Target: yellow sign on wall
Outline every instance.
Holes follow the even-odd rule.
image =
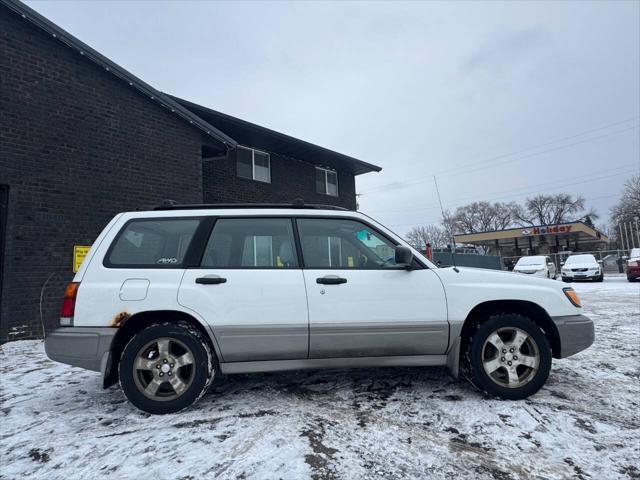
[[[73,272],[76,273],[79,269],[91,246],[84,246],[74,245],[73,254]]]

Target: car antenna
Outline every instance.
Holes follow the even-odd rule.
[[[445,227],[449,232],[450,238],[452,242],[452,250],[451,255],[453,266],[453,270],[457,273],[459,273],[459,269],[457,267],[455,257],[455,250],[456,246],[455,243],[455,239],[449,227],[446,223],[446,219],[444,210],[440,195],[436,177],[435,174],[433,177],[436,190],[442,215],[443,221],[445,221]]]

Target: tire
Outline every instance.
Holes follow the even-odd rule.
[[[596,282],[603,282],[604,276],[602,273],[596,280]]]
[[[152,414],[163,414],[174,413],[189,407],[200,399],[208,389],[218,371],[216,359],[206,339],[195,327],[185,322],[172,323],[166,322],[151,325],[135,335],[124,348],[119,364],[118,371],[121,388],[130,402],[139,409]]]
[[[534,394],[546,383],[551,367],[552,354],[547,338],[537,325],[527,317],[516,314],[498,314],[480,325],[472,337],[467,356],[470,371],[473,382],[478,388],[492,395],[509,400],[520,400]],[[521,347],[511,346],[513,340],[522,340]],[[495,348],[495,344],[500,345],[500,349]]]

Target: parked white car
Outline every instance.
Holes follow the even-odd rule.
[[[603,268],[593,255],[589,254],[576,254],[568,257],[562,266],[561,273],[563,282],[569,282],[577,280],[590,280],[598,282],[603,282]]]
[[[315,368],[447,365],[455,378],[460,371],[480,389],[505,399],[522,399],[537,392],[548,378],[552,358],[563,358],[589,347],[594,339],[593,321],[582,315],[578,297],[572,289],[553,282],[497,271],[435,266],[395,234],[362,213],[323,206],[167,206],[154,211],[119,213],[97,238],[64,296],[60,328],[47,335],[45,346],[50,359],[102,372],[105,388],[119,381],[125,395],[136,407],[151,413],[177,412],[198,400],[217,377],[226,374]]]
[[[521,257],[516,264],[513,269],[514,272],[530,275],[538,277],[555,279],[557,275],[556,271],[556,267],[553,261],[548,256],[527,256],[525,257]]]

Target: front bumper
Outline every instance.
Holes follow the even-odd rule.
[[[593,321],[584,315],[572,315],[568,316],[551,317],[557,329],[560,339],[560,353],[558,358],[564,358],[575,354],[587,348],[593,344],[595,336]]]
[[[579,280],[596,280],[600,278],[601,274],[600,272],[588,272],[583,274],[574,272],[564,272],[560,275],[564,279]]]
[[[45,340],[45,350],[47,355],[51,360],[87,369],[104,373],[106,368],[112,342],[118,329],[105,327],[61,327],[48,334]]]

